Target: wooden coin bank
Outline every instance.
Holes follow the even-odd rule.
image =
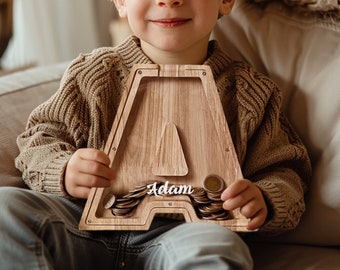
[[[155,215],[169,215],[182,217],[187,222],[212,222],[229,228],[235,231],[247,231],[248,220],[237,210],[228,213],[221,208],[220,193],[235,180],[243,178],[212,73],[208,66],[200,65],[136,65],[131,72],[124,95],[121,101],[104,151],[109,155],[112,169],[116,172],[116,177],[110,188],[92,188],[78,227],[83,230],[148,230]],[[210,203],[206,197],[212,198]]]

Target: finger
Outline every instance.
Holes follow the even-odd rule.
[[[247,218],[252,218],[262,209],[262,205],[258,200],[254,199],[253,199],[249,201],[244,205],[240,207],[240,213]]]
[[[241,193],[249,187],[249,181],[247,180],[243,180],[243,179],[234,182],[225,189],[221,196],[221,200],[225,201],[236,196],[240,193]]]
[[[77,150],[79,151],[80,158],[84,160],[95,161],[103,164],[104,165],[109,166],[110,164],[110,158],[103,152],[99,150],[90,148],[85,148],[87,149],[81,149]]]
[[[68,194],[76,198],[87,198],[88,195],[91,188],[96,187],[103,187],[103,188],[112,186],[111,185],[111,181],[93,175],[85,174],[77,174],[76,179],[75,177],[73,181],[70,181],[66,184],[65,182],[65,188]]]
[[[75,198],[83,199],[87,199],[89,195],[91,188],[82,186],[77,186],[71,189],[69,193],[72,193],[72,196]]]
[[[255,230],[257,229],[264,224],[266,218],[266,214],[264,209],[262,209],[252,218],[251,219],[247,226],[247,229],[250,230]]]
[[[254,195],[251,190],[250,188],[243,190],[242,192],[231,198],[224,201],[223,204],[223,208],[230,211],[243,206],[247,204],[250,201],[254,199]]]
[[[90,174],[84,173],[80,173],[82,174],[78,174],[77,179],[76,183],[75,181],[75,186],[88,187],[88,188],[97,187],[110,187],[111,183],[112,180],[98,176]]]
[[[92,175],[100,178],[104,178],[111,181],[115,178],[115,172],[109,167],[103,164],[96,161],[88,160],[84,160],[78,164],[78,169],[79,173]]]

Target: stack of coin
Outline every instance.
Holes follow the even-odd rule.
[[[148,183],[144,185],[137,186],[132,190],[128,193],[120,198],[118,198],[112,193],[111,192],[106,195],[103,202],[104,202],[104,208],[107,209],[111,209],[112,214],[117,217],[121,217],[123,218],[131,216],[136,208],[145,196],[147,195],[148,189],[147,187],[149,183]],[[157,185],[162,184],[159,182],[157,182]]]
[[[221,194],[224,189],[224,183],[223,179],[215,175],[210,175],[205,179],[203,184],[204,188],[198,188],[194,189],[194,191],[190,196],[195,207],[196,212],[198,216],[203,219],[210,220],[225,220],[229,218],[229,213],[222,208],[223,202],[220,198]]]
[[[111,209],[111,211],[114,216],[121,217],[127,217],[131,216],[133,212],[141,201],[141,199],[127,198],[119,198],[118,197],[117,202]]]
[[[189,195],[192,201],[194,206],[197,206],[207,204],[211,202],[211,201],[207,196],[207,192],[202,188],[194,188],[193,193]]]
[[[216,176],[208,176],[204,182],[204,188],[194,188],[194,192],[188,196],[190,197],[198,217],[208,220],[225,220],[229,218],[229,213],[221,207],[223,203],[220,198],[222,192],[224,188],[224,181],[220,178]],[[131,216],[139,204],[148,193],[148,185],[152,182],[148,182],[144,185],[141,185],[136,187],[125,195],[119,198],[110,192],[106,195],[103,201],[105,209],[110,209],[114,216],[124,218]],[[156,183],[157,188],[164,183],[160,181]]]

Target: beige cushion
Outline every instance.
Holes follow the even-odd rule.
[[[21,174],[14,166],[14,159],[18,154],[18,149],[16,143],[16,139],[19,134],[23,132],[30,112],[38,105],[50,97],[58,88],[61,76],[65,69],[65,64],[61,64],[53,67],[48,67],[36,68],[6,76],[0,77],[0,165],[0,186],[7,185],[25,187],[21,178]]]
[[[317,12],[321,15],[326,15],[326,16],[331,13],[334,17],[339,18],[340,18],[340,2],[337,1],[339,0],[279,0],[280,1],[300,12],[305,14],[308,13],[313,12]],[[266,2],[277,1],[277,0],[249,0],[255,3],[262,3],[262,4]]]
[[[231,15],[221,19],[215,34],[222,43],[224,48],[232,57],[246,61],[274,79],[284,93],[284,107],[291,121],[305,142],[309,150],[313,161],[314,173],[311,191],[307,199],[307,211],[297,229],[281,238],[281,240],[298,243],[340,245],[340,119],[340,21],[320,18],[316,16],[298,15],[278,2],[274,2],[262,9],[243,0],[238,0]]]

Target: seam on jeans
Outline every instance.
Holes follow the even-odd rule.
[[[88,239],[92,241],[98,242],[101,243],[106,246],[108,250],[113,250],[117,248],[117,242],[111,241],[110,242],[110,237],[101,237],[101,232],[93,232],[83,231],[79,230],[77,226],[73,225],[72,223],[64,222],[64,220],[61,220],[58,216],[52,215],[43,218],[39,215],[36,223],[33,228],[36,233],[39,234],[46,224],[50,223],[50,224],[54,223],[55,224],[63,224],[66,230],[73,235]]]
[[[126,244],[125,248],[125,252],[132,254],[132,253],[139,254],[142,252],[143,252],[149,248],[149,247],[154,245],[155,244],[155,240],[152,239],[145,243],[141,245],[135,246],[131,246],[127,244]]]
[[[112,237],[103,235],[105,234],[109,234],[110,233],[99,231],[90,231],[92,232],[80,230],[77,225],[75,225],[72,223],[66,223],[62,220],[61,220],[56,216],[56,220],[63,223],[68,231],[74,235],[84,238],[90,239],[92,241],[100,242],[106,246],[108,250],[112,250],[110,251],[116,250],[119,243],[119,236],[117,241],[111,241]],[[72,209],[76,211],[80,211],[82,212],[84,208],[85,202],[84,200],[79,200],[71,201],[67,198],[63,197],[58,197],[62,204],[67,205],[67,207]],[[116,232],[117,235],[120,232]]]
[[[38,264],[38,268],[42,270],[46,269],[47,270],[51,268],[47,265],[49,265],[46,259],[43,255],[43,249],[42,245],[38,242],[36,241],[35,243],[28,247],[29,248],[33,250],[34,250],[34,254],[36,255]]]
[[[123,233],[122,233],[119,239],[119,245],[118,245],[116,265],[118,269],[121,267],[121,263],[126,261],[126,256],[127,250],[126,252],[129,235],[129,232],[125,232]]]
[[[174,253],[174,248],[172,244],[171,245],[168,241],[164,241],[164,239],[157,243],[160,245],[160,249],[163,249],[163,254],[167,255],[166,256],[167,261],[171,262],[172,261],[177,261],[178,256],[177,255],[175,251]]]
[[[126,252],[139,254],[143,252],[156,244],[160,236],[167,232],[180,224],[175,221],[176,222],[174,223],[171,222],[174,222],[174,220],[169,220],[171,223],[163,224],[162,225],[163,228],[165,228],[165,226],[170,226],[167,228],[162,230],[162,232],[158,233],[157,236],[152,239],[150,239],[142,244],[137,245],[133,246],[129,245],[126,245]],[[130,232],[129,236],[130,238],[130,234],[131,234]]]

